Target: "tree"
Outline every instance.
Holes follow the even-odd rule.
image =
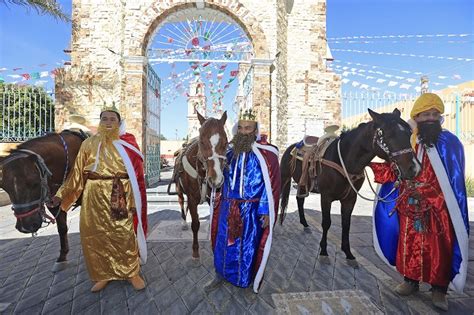
[[[167,140],[167,138],[162,134],[160,134],[160,140]]]
[[[54,102],[50,95],[48,95],[44,89],[31,86],[19,87],[12,84],[6,84],[0,83],[0,142],[23,141],[29,139],[54,131]]]
[[[70,22],[70,18],[67,14],[62,11],[61,7],[58,2],[59,1],[53,0],[0,0],[0,4],[8,5],[9,4],[20,5],[25,7],[28,9],[32,9],[36,10],[39,14],[47,14],[52,16],[57,19],[67,22]]]

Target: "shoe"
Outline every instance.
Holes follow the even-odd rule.
[[[432,293],[432,302],[434,306],[444,311],[448,311],[448,302],[446,296],[447,295],[443,292],[437,291],[438,290],[433,290]]]
[[[105,288],[107,285],[109,281],[107,280],[102,280],[104,281],[99,281],[95,283],[95,285],[91,288],[91,292],[98,292]]]
[[[210,292],[214,290],[224,282],[223,278],[217,275],[216,276],[212,281],[211,281],[204,286],[204,291],[206,292]]]
[[[135,290],[139,291],[140,290],[144,289],[146,286],[144,280],[139,276],[141,275],[137,275],[129,279],[130,284],[131,283]]]
[[[403,296],[408,296],[418,291],[419,289],[419,285],[415,283],[407,282],[409,281],[404,281],[404,282],[400,284],[395,288],[395,292],[400,295]]]

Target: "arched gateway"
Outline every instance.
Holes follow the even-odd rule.
[[[322,133],[324,125],[340,122],[340,79],[326,68],[327,43],[326,38],[326,1],[310,0],[213,0],[209,1],[201,0],[188,1],[168,0],[101,1],[73,0],[73,30],[70,53],[71,65],[59,72],[56,78],[56,126],[60,130],[71,113],[84,115],[92,126],[98,124],[98,114],[103,103],[116,102],[126,120],[128,129],[140,139],[142,148],[151,148],[160,131],[152,125],[159,119],[156,115],[160,95],[159,83],[148,68],[147,48],[157,28],[169,17],[187,10],[214,10],[226,15],[241,27],[251,42],[253,49],[253,55],[249,63],[252,76],[250,94],[246,106],[252,106],[257,113],[262,124],[262,131],[267,134],[272,142],[279,146],[284,146],[299,139],[306,133]],[[239,84],[248,84],[243,76],[239,76]],[[152,154],[148,154],[147,160],[152,160]]]

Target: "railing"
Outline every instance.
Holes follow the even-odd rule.
[[[54,131],[54,102],[52,93],[47,93],[43,88],[28,86],[19,86],[0,83],[0,142],[22,142]]]
[[[149,64],[147,67],[146,116],[146,129],[145,137],[146,149],[145,153],[146,165],[145,171],[146,175],[147,187],[155,187],[158,183],[160,176],[160,140],[159,133],[160,135],[161,95],[161,80],[151,66]]]
[[[146,152],[146,180],[146,187],[156,187],[160,179],[160,162],[161,164],[160,155],[160,143],[155,145],[147,145]]]
[[[408,120],[415,100],[419,97],[419,94],[391,94],[369,93],[343,93],[342,98],[342,125],[347,128],[351,128],[356,127],[359,123],[371,120],[366,108],[381,112],[391,112],[395,107],[401,111],[403,119]],[[474,143],[474,90],[463,90],[465,91],[440,94],[439,95],[443,100],[445,106],[443,128],[448,129],[459,137],[463,143]]]

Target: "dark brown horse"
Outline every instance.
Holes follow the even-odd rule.
[[[415,177],[420,170],[420,166],[415,156],[410,143],[411,130],[408,124],[400,118],[400,113],[397,108],[391,113],[379,114],[368,109],[369,113],[373,120],[367,123],[362,123],[356,128],[344,133],[340,137],[330,144],[324,154],[323,159],[345,166],[348,174],[357,175],[351,179],[356,190],[360,189],[365,179],[364,169],[372,160],[376,156],[388,161],[394,162],[398,169],[400,178],[409,179]],[[349,235],[351,216],[357,198],[357,194],[351,187],[348,179],[341,166],[339,171],[333,167],[323,164],[318,167],[317,181],[321,200],[323,234],[320,243],[320,256],[327,256],[327,234],[331,224],[330,209],[333,201],[339,200],[341,204],[342,238],[341,249],[349,260],[355,259],[350,250]],[[302,162],[297,159],[293,175],[290,166],[292,158],[291,153],[296,143],[288,147],[281,159],[281,171],[282,193],[281,208],[283,213],[287,207],[292,177],[298,184],[302,174]],[[308,227],[304,214],[304,197],[297,197],[298,209],[300,222],[304,227]],[[338,146],[339,146],[343,164],[339,157]]]
[[[191,226],[193,233],[193,250],[192,257],[196,259],[200,257],[199,253],[198,234],[200,223],[197,208],[199,204],[205,202],[210,193],[209,188],[220,188],[224,181],[223,170],[226,164],[226,152],[228,142],[224,127],[227,116],[225,111],[220,119],[210,118],[206,119],[198,113],[198,118],[201,124],[199,132],[199,138],[192,140],[183,150],[178,156],[175,163],[175,168],[171,182],[168,187],[168,193],[170,194],[170,186],[174,183],[176,186],[176,190],[181,208],[183,221],[186,217],[187,210],[189,210],[192,220]],[[187,197],[187,205],[185,211],[184,204],[184,193]]]
[[[10,152],[8,156],[0,158],[0,187],[7,192],[12,203],[12,209],[17,220],[16,229],[23,233],[35,233],[42,227],[43,223],[48,223],[56,221],[60,240],[60,254],[57,260],[58,264],[67,260],[68,247],[66,212],[60,211],[58,207],[49,209],[53,217],[49,216],[44,208],[50,197],[54,195],[66,178],[73,165],[79,149],[86,135],[66,130],[58,134],[50,134],[27,141],[21,144],[15,149]]]

